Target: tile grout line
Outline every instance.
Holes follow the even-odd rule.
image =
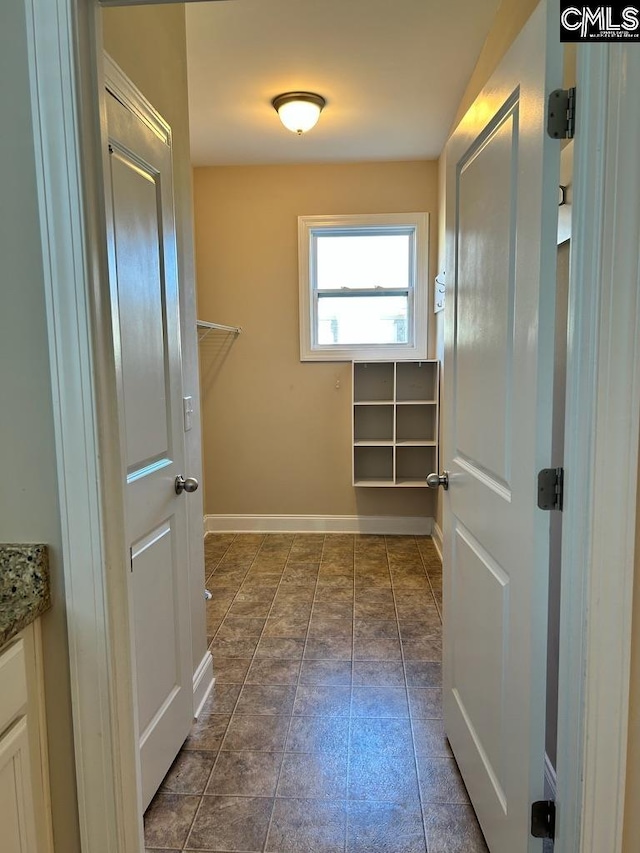
[[[221,741],[212,766],[204,786],[200,795],[200,800],[194,814],[185,838],[184,844],[188,845],[190,836],[203,804],[207,789],[217,766],[219,757],[222,750],[222,745],[227,734],[226,729]],[[238,587],[238,590],[231,600],[231,602],[227,608],[227,611],[223,617],[219,627],[214,636],[213,642],[228,615],[233,603],[239,594],[245,579],[251,570],[251,567],[254,563],[264,542],[265,537],[263,535],[260,545],[253,558]],[[222,561],[229,552],[232,546],[238,539],[238,534],[236,533],[231,543],[221,558],[216,567],[211,574],[214,575]],[[229,716],[229,724],[230,722],[241,694],[242,692],[242,686],[241,684],[236,700],[233,704],[233,708]],[[188,849],[184,845],[181,850]],[[215,692],[215,683],[213,688]],[[227,730],[229,726],[227,723]]]
[[[263,626],[257,640],[255,649],[248,658],[230,658],[233,659],[249,659],[250,663],[244,678],[241,684],[241,688],[244,686],[248,672],[254,660],[256,651],[265,629],[267,620],[273,608],[273,604],[281,585],[289,555],[292,546],[290,546],[285,559],[285,565],[282,571],[280,580],[277,586]],[[266,538],[266,534],[263,539],[260,547],[254,556],[232,600],[214,637],[215,640],[224,622],[229,615],[230,609],[236,601],[237,597],[241,592],[242,585],[245,581],[254,563],[258,556]],[[252,617],[234,617],[237,618],[262,618],[260,617]]]
[[[240,593],[240,589],[246,578],[251,568],[251,566],[255,560],[260,549],[258,549],[238,586],[238,588],[235,593],[228,606],[219,626],[218,626],[210,644],[208,644],[208,648],[211,652],[211,646],[216,639],[222,625],[229,614],[231,608],[235,602],[237,597]],[[238,540],[238,534],[236,534],[232,543],[227,550],[212,573],[207,579],[207,583],[219,568],[221,564],[231,547]]]
[[[422,552],[418,546],[418,550],[422,564],[426,574],[429,587],[432,596],[439,616],[441,625],[443,620],[442,615],[442,611],[437,597],[435,594],[431,581],[429,570],[425,562]]]
[[[389,564],[389,569],[391,580],[391,586],[395,612],[405,685],[405,690],[411,735],[411,739],[419,798],[421,822],[425,847],[425,853],[429,853],[429,848],[426,827],[424,819],[424,806],[422,790],[420,783],[418,764],[418,759],[413,715],[411,710],[405,654],[402,639],[399,616],[397,605],[396,590],[389,560],[389,553],[387,543],[387,538],[385,535],[385,547]],[[412,537],[417,550],[420,552],[414,537]],[[420,554],[421,562],[424,570],[424,563]]]
[[[349,802],[350,768],[352,741],[353,704],[354,682],[355,645],[356,599],[356,564],[355,560],[356,544],[357,539],[355,534],[353,538],[352,563],[353,580],[352,589],[353,593],[352,608],[352,632],[350,677],[350,698],[348,724],[347,747],[347,760],[345,788],[345,838],[344,847],[345,853],[348,849],[349,841]]]
[[[429,587],[433,599],[440,619],[440,625],[442,629],[442,613],[436,596],[435,595],[431,581],[430,574],[421,550],[418,546],[418,550],[422,564],[426,574]],[[429,840],[427,826],[425,818],[425,803],[423,802],[422,789],[418,780],[422,809],[423,826],[427,847],[427,853],[428,853]],[[417,750],[415,746],[415,735],[412,722],[412,734],[414,742],[414,749],[416,749],[416,768],[417,766]],[[441,667],[443,662],[441,653]]]
[[[203,788],[202,794],[199,795],[199,801],[189,826],[185,835],[184,841],[180,849],[184,851],[189,840],[189,838],[198,815],[204,798],[205,792],[218,759],[219,752],[219,748],[206,782]],[[227,548],[219,560],[216,566],[209,576],[205,576],[205,589],[209,579],[209,578],[213,576],[222,561],[232,546],[237,540],[239,534],[235,534]],[[226,617],[226,613],[222,620],[223,622]],[[205,536],[205,543],[206,541],[206,534]],[[229,609],[227,608],[227,614]],[[215,690],[215,683],[214,688]],[[145,847],[146,849],[146,842]]]
[[[291,553],[296,537],[294,534],[286,554],[284,566],[278,583],[261,632],[258,639],[238,695],[238,702],[243,689],[246,684],[246,679],[253,663],[256,659],[257,650],[264,636],[264,632],[278,594],[282,585],[289,561]],[[267,841],[275,808],[276,794],[278,784],[284,759],[284,748],[286,744],[286,737],[283,745],[281,758],[272,799],[273,801],[271,812],[263,846],[263,851],[266,847]],[[263,545],[266,540],[266,535],[263,541]],[[222,751],[223,739],[220,751]]]
[[[225,621],[230,614],[231,607],[233,606],[237,598],[241,593],[242,586],[244,583],[265,541],[265,536],[263,536],[262,542],[253,557],[244,575],[236,592],[227,609],[220,625],[214,636],[212,643],[214,642]],[[230,713],[230,717],[232,716],[246,679],[246,673],[240,685],[240,690],[232,711]],[[249,658],[250,662],[247,672],[247,674],[255,655],[255,649]],[[256,644],[256,648],[262,636],[262,632],[264,631],[264,625],[263,628]],[[243,618],[252,618],[250,617],[240,617]],[[266,618],[265,620],[265,626],[266,624]],[[273,601],[271,606],[273,606]]]
[[[348,724],[347,756],[345,804],[345,831],[343,851],[349,847],[349,766],[352,750],[352,730],[354,703],[354,674],[357,578],[356,573],[356,537],[352,536],[351,565],[353,576],[351,587],[353,596],[351,620],[352,628],[350,672],[351,670]],[[384,537],[384,549],[387,571],[393,599],[396,627],[400,647],[403,676],[411,734],[414,759],[417,778],[418,760],[414,722],[409,703],[407,669],[407,664],[401,638],[397,599],[396,595],[403,590],[396,588],[391,567],[389,544],[388,537]],[[239,684],[239,690],[229,717],[229,722],[233,718],[252,665],[256,659],[257,649],[264,636],[267,623],[273,612],[278,593],[282,591],[284,578],[291,559],[291,555],[296,539],[294,535],[284,558],[284,565],[277,584],[274,589],[273,597],[253,652],[249,658],[249,665]],[[299,665],[298,672],[293,685],[281,685],[293,687],[294,693],[293,699],[294,703],[301,680],[302,669],[310,637],[310,624],[317,606],[328,603],[317,599],[321,588],[319,581],[322,563],[325,558],[330,541],[329,537],[323,535],[320,560],[311,598],[311,609],[309,613]],[[291,729],[293,720],[293,705],[290,710],[289,719],[273,797],[273,803],[264,843],[262,849],[264,853],[268,843],[269,833],[272,827],[276,802],[278,798],[275,796],[282,774],[287,739]],[[209,773],[192,820],[186,832],[186,837],[181,850],[186,850],[196,819],[200,815],[207,788],[216,770],[222,749],[218,748],[212,767]],[[240,582],[237,590],[227,608],[222,621],[224,623],[229,613],[269,536],[264,536]],[[422,570],[427,577],[430,593],[435,603],[437,604],[424,554],[417,545],[416,538],[412,536],[411,540],[419,551]],[[211,578],[215,574],[234,543],[240,541],[242,537],[236,535],[217,562],[216,567],[207,579]],[[424,804],[422,790],[418,782],[418,789],[424,838],[428,848],[428,842],[423,808]],[[292,800],[305,800],[309,797],[294,797],[282,798]],[[337,662],[336,658],[319,658],[318,660]],[[316,718],[324,715],[310,714],[301,716]],[[247,794],[237,797],[250,799],[255,796]],[[312,800],[323,801],[324,797],[311,797]],[[438,609],[439,622],[442,622],[441,614]],[[266,719],[274,714],[263,714]],[[227,732],[225,731],[221,745],[224,741]],[[335,687],[329,683],[326,687]],[[322,680],[318,685],[323,687]],[[374,714],[373,719],[379,718]]]
[[[273,822],[274,815],[277,802],[277,792],[280,781],[285,756],[286,745],[291,728],[293,717],[294,708],[301,676],[302,666],[309,636],[309,632],[310,626],[318,583],[318,575],[316,575],[311,610],[308,619],[304,642],[300,659],[300,664],[293,697],[293,703],[291,707],[289,723],[286,731],[282,748],[282,756],[276,780],[273,797],[273,803],[262,849],[263,853],[266,850]],[[283,578],[286,570],[293,545],[296,539],[295,534],[289,550],[283,573]],[[323,536],[319,566],[321,566],[326,536]],[[282,582],[282,577],[278,586],[278,590]]]
[[[205,586],[207,585],[210,579],[216,572],[220,564],[236,540],[238,535],[239,534],[234,534],[233,538],[223,553],[219,558],[214,569],[208,574],[205,571]],[[206,539],[209,534],[205,534],[205,550],[206,548]],[[205,554],[205,570],[206,568],[206,552]]]
[[[229,722],[221,741],[220,746],[217,751],[215,759],[204,786],[202,794],[200,796],[200,800],[197,807],[185,838],[184,844],[187,845],[196,820],[200,812],[204,799],[206,795],[206,791],[217,766],[220,754],[222,750],[222,746],[228,730],[228,726],[230,723],[238,703],[244,685],[246,681],[246,677],[248,673],[251,663],[250,663],[246,673],[242,682],[232,709],[229,715]],[[250,571],[265,541],[266,537],[264,534],[260,544],[260,545],[256,551],[246,572],[242,580],[234,597],[229,605],[221,623],[220,628],[222,625],[229,614],[230,609],[239,593],[243,583]],[[215,574],[215,572],[231,547],[231,545],[238,540],[238,534],[236,534],[231,544],[218,564],[218,565],[212,574]],[[182,848],[183,852],[186,848],[184,845]],[[214,639],[217,634],[220,629],[217,630]],[[253,655],[250,660],[253,661]],[[274,599],[275,601],[275,594]],[[266,626],[266,619],[265,624]],[[215,691],[215,684],[214,689]]]

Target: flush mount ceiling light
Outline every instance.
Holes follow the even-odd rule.
[[[325,99],[318,94],[307,92],[288,92],[276,96],[271,103],[277,112],[282,123],[286,128],[299,135],[313,128],[319,119],[320,114],[326,103]]]

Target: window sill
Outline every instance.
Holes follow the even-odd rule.
[[[387,345],[380,345],[368,346],[361,346],[326,348],[322,348],[306,350],[301,348],[300,361],[340,362],[363,361],[373,362],[378,361],[414,361],[427,360],[427,347],[410,346],[403,346],[399,347]]]

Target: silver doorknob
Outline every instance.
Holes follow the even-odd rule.
[[[199,485],[198,480],[192,477],[185,478],[180,475],[175,478],[175,491],[178,495],[185,491],[189,493],[195,492],[198,488]]]
[[[441,474],[435,473],[430,473],[426,478],[428,487],[436,489],[441,485],[445,491],[449,486],[449,472],[445,471]]]

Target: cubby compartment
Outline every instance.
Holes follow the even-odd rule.
[[[381,486],[394,486],[393,456],[394,450],[392,446],[355,446],[354,451],[354,485]]]
[[[358,445],[364,443],[371,443],[378,444],[382,442],[392,445],[394,437],[394,424],[393,420],[394,408],[392,404],[389,405],[359,405],[354,407],[354,443]]]
[[[438,363],[433,361],[424,361],[422,362],[397,362],[396,367],[396,390],[395,399],[399,402],[407,402],[411,401],[422,402],[437,402],[437,394]]]
[[[439,380],[439,363],[435,359],[421,362],[353,362],[353,486],[374,486],[427,487],[425,476],[438,469]]]
[[[354,400],[355,404],[370,402],[394,402],[394,363],[373,363],[354,363],[353,376],[353,384]]]
[[[437,440],[436,404],[396,404],[396,445],[434,445]]]
[[[426,478],[429,473],[436,470],[436,456],[435,447],[398,446],[396,450],[396,485],[401,486],[427,487]]]

